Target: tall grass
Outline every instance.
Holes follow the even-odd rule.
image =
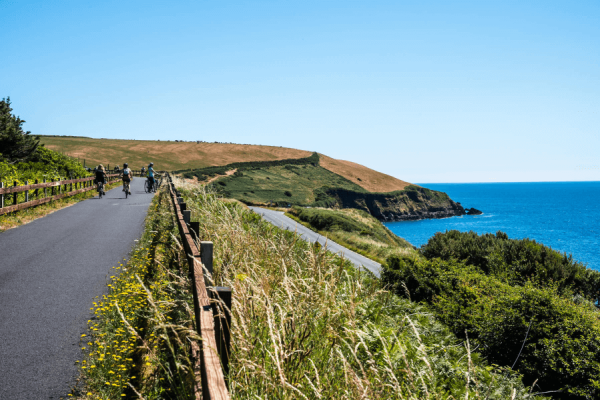
[[[467,341],[459,341],[422,308],[383,289],[378,281],[366,273],[356,270],[346,261],[302,240],[296,234],[275,227],[237,203],[224,201],[201,187],[176,181],[192,214],[192,220],[200,221],[200,238],[214,242],[215,266],[213,283],[233,287],[232,324],[232,349],[229,380],[232,397],[242,399],[361,399],[366,398],[405,399],[495,399],[531,398],[529,391],[514,372],[486,364]]]

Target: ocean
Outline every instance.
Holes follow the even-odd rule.
[[[495,233],[500,230],[507,233],[510,238],[520,239],[525,238],[533,239],[556,250],[572,254],[575,260],[582,262],[594,270],[600,270],[600,182],[540,182],[538,183],[480,183],[458,184],[419,184],[420,186],[447,193],[454,201],[459,202],[466,208],[473,207],[484,212],[484,215],[455,217],[440,219],[384,223],[392,232],[418,247],[427,243],[428,239],[436,233],[448,230],[473,231],[480,233]]]

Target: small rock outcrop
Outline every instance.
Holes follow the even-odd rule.
[[[469,208],[471,209],[465,209],[466,212],[467,210],[467,215],[479,215],[483,214],[483,212],[474,208]]]

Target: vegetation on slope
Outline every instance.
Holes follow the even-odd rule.
[[[200,238],[213,240],[215,259],[215,284],[233,287],[233,320],[230,389],[233,398],[317,398],[340,399],[373,398],[434,399],[459,398],[486,399],[532,398],[510,369],[502,370],[486,364],[480,356],[470,350],[469,343],[455,340],[446,329],[420,307],[381,289],[379,283],[336,256],[299,239],[294,233],[280,229],[268,223],[238,203],[226,202],[194,185],[182,184],[180,189],[194,220],[200,221]]]
[[[597,302],[600,294],[600,273],[587,268],[581,263],[574,260],[572,255],[562,254],[542,244],[530,239],[517,240],[511,239],[504,233],[478,235],[474,232],[461,232],[453,230],[443,234],[439,233],[432,237],[422,249],[422,254],[429,259],[440,258],[444,260],[457,259],[474,266],[481,272],[488,275],[492,275],[512,285],[521,285],[529,281],[539,286],[546,286],[550,283],[562,293],[572,291],[590,301]]]
[[[331,172],[321,167],[310,164],[304,165],[287,165],[248,169],[238,169],[236,173],[228,177],[218,179],[213,185],[223,196],[236,199],[248,204],[265,204],[282,206],[297,205],[330,206],[335,205],[335,200],[326,194],[323,188],[330,187],[342,187],[351,190],[364,191],[363,189],[342,177]]]
[[[595,304],[587,299],[596,299],[593,289],[596,280],[594,271],[582,271],[582,266],[561,254],[530,240],[510,240],[502,233],[480,237],[472,233],[448,232],[434,236],[422,250],[423,258],[391,256],[381,278],[396,293],[427,304],[430,310],[459,337],[467,335],[487,359],[498,365],[511,366],[524,375],[524,382],[543,392],[550,392],[554,398],[595,399],[600,397],[600,314]]]
[[[433,218],[464,214],[462,207],[453,201],[444,193],[434,191],[414,185],[405,186],[403,190],[389,193],[370,193],[357,184],[320,166],[320,157],[316,152],[310,158],[264,162],[236,163],[218,167],[210,167],[188,171],[182,171],[185,178],[196,178],[202,182],[210,178],[220,193],[227,197],[236,199],[248,204],[287,207],[294,205],[334,208],[352,208],[364,211],[383,220]]]
[[[293,206],[286,215],[292,217],[311,229],[354,251],[364,255],[381,263],[392,254],[403,255],[413,254],[415,252],[407,241],[395,235],[378,220],[363,210],[347,209],[335,210],[315,208],[305,208]]]

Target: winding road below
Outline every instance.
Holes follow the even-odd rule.
[[[76,360],[81,360],[80,337],[85,333],[94,297],[107,293],[106,281],[111,273],[111,268],[124,260],[143,231],[143,223],[153,196],[143,192],[144,179],[134,178],[131,188],[133,195],[126,199],[120,187],[111,190],[101,200],[97,197],[83,201],[22,226],[0,233],[0,400],[58,399],[66,396],[78,375]]]
[[[363,267],[369,270],[379,278],[382,265],[374,261],[350,250],[315,232],[286,216],[281,212],[258,207],[248,207],[252,210],[260,215],[266,220],[277,226],[290,231],[296,231],[303,239],[313,243],[317,242],[324,246],[330,251],[334,253],[339,254],[353,263],[357,267]]]

